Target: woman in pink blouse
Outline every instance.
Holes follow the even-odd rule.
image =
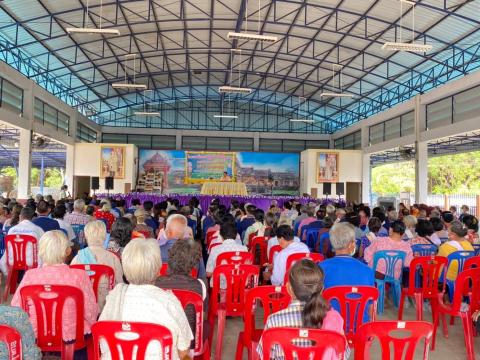
[[[373,265],[374,256],[377,251],[388,250],[395,250],[404,251],[406,255],[403,266],[408,267],[413,258],[413,254],[410,243],[402,240],[406,227],[402,221],[397,220],[391,223],[389,232],[389,237],[380,237],[371,242],[371,245],[366,248],[364,252],[364,258],[371,268]],[[386,270],[386,265],[384,261],[379,261],[376,270],[376,275],[384,275]],[[399,262],[395,269],[395,278],[399,278],[402,270]]]
[[[57,230],[46,232],[41,238],[39,242],[39,255],[44,265],[40,268],[28,270],[25,274],[11,301],[12,306],[21,307],[21,303],[20,290],[24,287],[30,285],[65,285],[77,287],[84,293],[84,333],[89,335],[91,327],[96,321],[98,313],[98,309],[91,283],[86,271],[78,269],[73,269],[64,263],[65,259],[70,255],[71,250],[69,242],[64,232]],[[67,302],[63,312],[63,326],[64,341],[74,340],[75,336],[75,311],[72,303]],[[36,315],[32,307],[29,308],[33,310],[29,314],[30,319],[36,335],[37,333],[37,322]]]

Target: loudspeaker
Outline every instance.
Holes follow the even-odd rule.
[[[99,177],[91,177],[90,180],[90,188],[93,190],[99,190],[100,185],[99,184]]]
[[[105,180],[105,189],[108,190],[113,190],[114,186],[114,178],[112,177],[106,177]]]
[[[323,183],[323,195],[331,195],[331,183]]]
[[[337,182],[336,185],[336,194],[340,196],[341,195],[345,195],[345,190],[344,183],[342,182]]]

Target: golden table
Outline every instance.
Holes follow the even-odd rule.
[[[249,194],[247,194],[247,189],[245,183],[239,182],[216,182],[211,181],[203,183],[201,190],[201,195],[241,195],[245,196]]]

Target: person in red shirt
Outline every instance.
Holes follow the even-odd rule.
[[[107,201],[102,201],[101,204],[101,208],[95,211],[94,216],[96,219],[104,221],[106,225],[107,231],[108,232],[110,232],[111,227],[115,220],[114,216],[111,212],[111,206],[109,202]]]

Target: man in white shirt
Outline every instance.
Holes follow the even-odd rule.
[[[236,227],[234,222],[227,221],[227,222],[222,223],[220,230],[220,236],[224,239],[221,245],[216,246],[212,248],[207,262],[206,269],[207,277],[211,277],[215,268],[216,264],[217,258],[220,254],[227,252],[233,252],[238,251],[243,252],[247,252],[248,248],[245,246],[237,243],[236,239],[237,235]]]
[[[21,211],[19,216],[20,222],[16,225],[10,228],[7,235],[30,235],[36,238],[38,245],[39,239],[43,236],[44,232],[40,227],[36,225],[31,221],[35,213],[35,210],[29,207],[24,207]],[[31,266],[33,262],[32,246],[29,244],[27,244],[26,253],[26,259],[27,265]],[[6,251],[0,260],[0,269],[3,274],[7,274]],[[9,248],[9,252],[10,256],[9,259],[9,263],[13,262],[12,248]]]
[[[294,241],[294,236],[293,229],[287,225],[278,226],[277,233],[277,238],[282,249],[280,252],[275,255],[273,262],[274,264],[272,270],[272,265],[268,265],[266,270],[263,275],[264,280],[271,280],[272,285],[279,286],[283,285],[286,271],[286,265],[287,259],[290,255],[298,253],[309,253],[310,251],[307,245],[301,242]]]

